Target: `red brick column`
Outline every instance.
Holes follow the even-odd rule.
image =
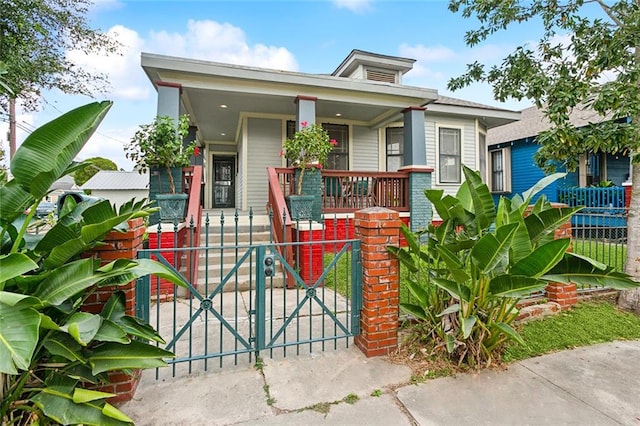
[[[136,259],[138,251],[142,248],[142,242],[145,229],[143,218],[139,218],[128,221],[129,228],[125,233],[113,231],[104,238],[104,245],[99,246],[86,253],[86,255],[100,259],[103,265],[117,259]],[[106,302],[115,290],[119,290],[125,292],[125,311],[127,315],[135,316],[135,280],[123,286],[116,287],[104,287],[99,289],[88,298],[83,307],[83,311],[94,313],[99,313]],[[109,402],[114,403],[129,401],[133,398],[140,376],[140,371],[136,369],[131,377],[121,372],[109,372],[110,383],[100,386],[97,390],[118,394],[114,397],[109,399]]]
[[[398,212],[382,208],[373,207],[355,212],[355,232],[356,238],[361,240],[362,282],[362,305],[360,321],[360,335],[355,337],[355,343],[367,357],[386,355],[397,349],[398,339],[399,295],[399,261],[385,250],[387,245],[399,246],[399,230],[401,223]]]
[[[549,283],[545,288],[546,297],[551,302],[555,302],[560,305],[561,309],[565,309],[569,308],[577,303],[577,289],[576,284]]]
[[[550,283],[545,288],[546,297],[549,301],[558,303],[562,309],[566,309],[577,303],[577,288],[575,284]],[[569,220],[555,230],[554,239],[566,238],[572,238],[572,230],[571,221]],[[566,204],[562,203],[551,203],[553,208],[563,208],[570,207]],[[527,213],[532,210],[533,206],[528,206]],[[571,245],[567,250],[571,252]]]

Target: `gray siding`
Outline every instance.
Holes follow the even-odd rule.
[[[352,160],[351,162],[353,170],[362,171],[379,171],[379,153],[378,130],[359,126],[353,126],[353,136],[352,153],[350,153]]]
[[[277,166],[281,164],[281,159],[279,155],[282,145],[283,140],[282,131],[282,120],[255,118],[248,118],[247,167],[247,184],[244,186],[247,192],[247,204],[246,208],[252,207],[257,211],[264,211],[268,198],[268,187],[266,169],[269,166]]]

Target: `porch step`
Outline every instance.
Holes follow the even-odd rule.
[[[221,241],[223,243],[223,247],[227,246],[231,246],[231,247],[224,251],[232,250],[237,240],[237,245],[245,245],[252,243],[269,242],[271,238],[271,235],[268,229],[261,231],[255,231],[251,233],[247,231],[235,233],[235,230],[227,230],[222,234],[219,229],[217,232],[210,230],[207,238],[207,233],[202,232],[200,238],[200,247],[210,247],[219,249]]]
[[[255,254],[244,260],[241,264],[237,265],[246,253],[248,244],[263,244],[271,241],[271,234],[267,226],[248,226],[243,230],[239,227],[225,225],[224,227],[214,226],[204,227],[201,235],[198,266],[198,275],[196,285],[200,292],[212,292],[235,267],[234,275],[224,284],[223,292],[246,291],[251,287],[255,289],[256,283],[257,260]],[[284,279],[281,275],[272,279],[268,278],[266,283],[267,287],[284,287]],[[282,270],[278,265],[276,271]]]

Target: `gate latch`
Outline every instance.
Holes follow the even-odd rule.
[[[263,263],[264,269],[264,273],[266,277],[272,277],[274,274],[274,270],[275,260],[274,255],[270,254],[268,254],[264,256]]]

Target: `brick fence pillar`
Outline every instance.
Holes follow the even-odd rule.
[[[383,208],[374,207],[355,212],[355,237],[361,240],[362,282],[362,306],[360,320],[360,334],[354,338],[354,342],[367,357],[386,355],[397,349],[398,339],[399,311],[399,261],[385,250],[387,245],[399,246],[399,230],[401,223],[397,212]]]
[[[104,245],[98,246],[84,254],[88,256],[100,259],[103,265],[117,259],[136,259],[138,251],[142,248],[143,236],[146,230],[142,217],[128,221],[128,230],[124,232],[111,231],[104,239]],[[117,287],[103,287],[99,289],[88,298],[81,309],[86,312],[97,313],[101,312],[103,306],[115,291],[123,291],[125,295],[125,313],[130,316],[134,316],[136,303],[135,294],[135,280],[125,285]],[[133,398],[140,376],[140,370],[135,370],[131,376],[117,371],[109,373],[110,383],[99,387],[98,390],[117,394],[108,401],[114,403],[129,401]]]
[[[575,284],[550,283],[545,288],[546,297],[549,301],[558,303],[563,310],[569,308],[577,303],[577,288]],[[572,239],[572,226],[570,220],[565,223],[556,229],[554,237],[556,239],[567,238]],[[552,203],[553,208],[565,208],[570,206],[560,203]],[[571,250],[571,245],[568,249]]]

